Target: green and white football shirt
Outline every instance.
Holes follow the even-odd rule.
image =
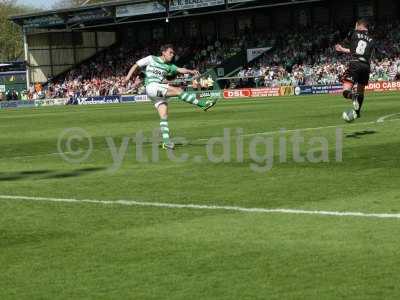
[[[145,75],[145,85],[152,83],[162,83],[167,76],[171,76],[177,74],[177,67],[173,64],[169,63],[165,63],[160,57],[152,56],[148,56],[139,60],[136,64],[142,69],[144,69]]]

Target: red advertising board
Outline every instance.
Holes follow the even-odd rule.
[[[378,82],[371,82],[366,88],[367,91],[373,91],[377,92],[388,91],[400,91],[400,81],[395,81],[391,82],[387,81],[382,81]]]
[[[259,97],[280,96],[280,88],[278,87],[276,88],[254,88],[240,89],[224,90],[224,97],[225,99],[238,98]]]
[[[257,97],[287,96],[294,95],[295,88],[291,86],[280,86],[282,87],[268,88],[248,88],[240,89],[224,90],[223,94],[225,99]],[[366,87],[366,91],[373,92],[396,91],[400,91],[400,81],[382,81],[378,82],[372,82]],[[339,85],[334,85],[326,86],[320,85],[322,86],[310,86],[311,91],[310,94],[321,94],[340,93],[343,91]]]
[[[223,94],[225,99],[236,98],[245,98],[250,97],[252,96],[251,89],[234,89],[230,90],[224,90],[224,92]]]

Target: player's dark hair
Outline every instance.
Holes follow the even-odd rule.
[[[362,18],[358,20],[357,19],[357,24],[360,25],[362,25],[366,27],[367,28],[369,27],[369,23],[368,20],[367,20],[363,18]]]
[[[170,48],[170,49],[174,49],[174,46],[171,44],[166,44],[161,46],[160,51],[161,53],[165,51]]]

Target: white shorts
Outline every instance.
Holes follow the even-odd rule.
[[[168,84],[154,83],[150,83],[150,84],[146,86],[146,92],[148,96],[156,108],[160,107],[158,106],[164,103],[168,103],[167,94],[168,88]]]

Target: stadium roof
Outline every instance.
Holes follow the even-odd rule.
[[[167,15],[166,1],[156,0],[119,0],[86,5],[79,7],[45,11],[21,15],[11,17],[10,20],[25,28],[69,29],[81,29],[93,27],[108,26],[165,19]],[[324,2],[326,0],[288,0],[284,1],[274,0],[204,0],[200,2],[193,1],[172,0],[169,9],[171,19],[176,18],[215,13],[221,13],[270,7],[320,2]]]
[[[113,7],[127,4],[131,4],[147,2],[153,2],[150,0],[116,0],[112,1],[107,1],[99,3],[89,4],[83,6],[77,7],[64,8],[55,10],[51,10],[41,11],[38,12],[19,15],[12,16],[10,19],[16,21],[28,18],[37,17],[47,16],[55,14],[69,13],[85,11],[90,10],[94,8],[102,8]]]
[[[100,3],[90,4],[84,6],[43,11],[38,12],[19,15],[11,16],[10,19],[17,24],[24,27],[55,27],[59,26],[66,27],[68,20],[68,16],[97,10],[104,10],[105,15],[107,12],[112,18],[112,12],[116,6],[134,4],[138,3],[151,2],[151,0],[119,0],[115,1],[109,1]],[[29,20],[35,20],[41,19],[45,20],[45,18],[54,18],[52,19],[46,19],[49,21],[41,23],[29,22]]]

